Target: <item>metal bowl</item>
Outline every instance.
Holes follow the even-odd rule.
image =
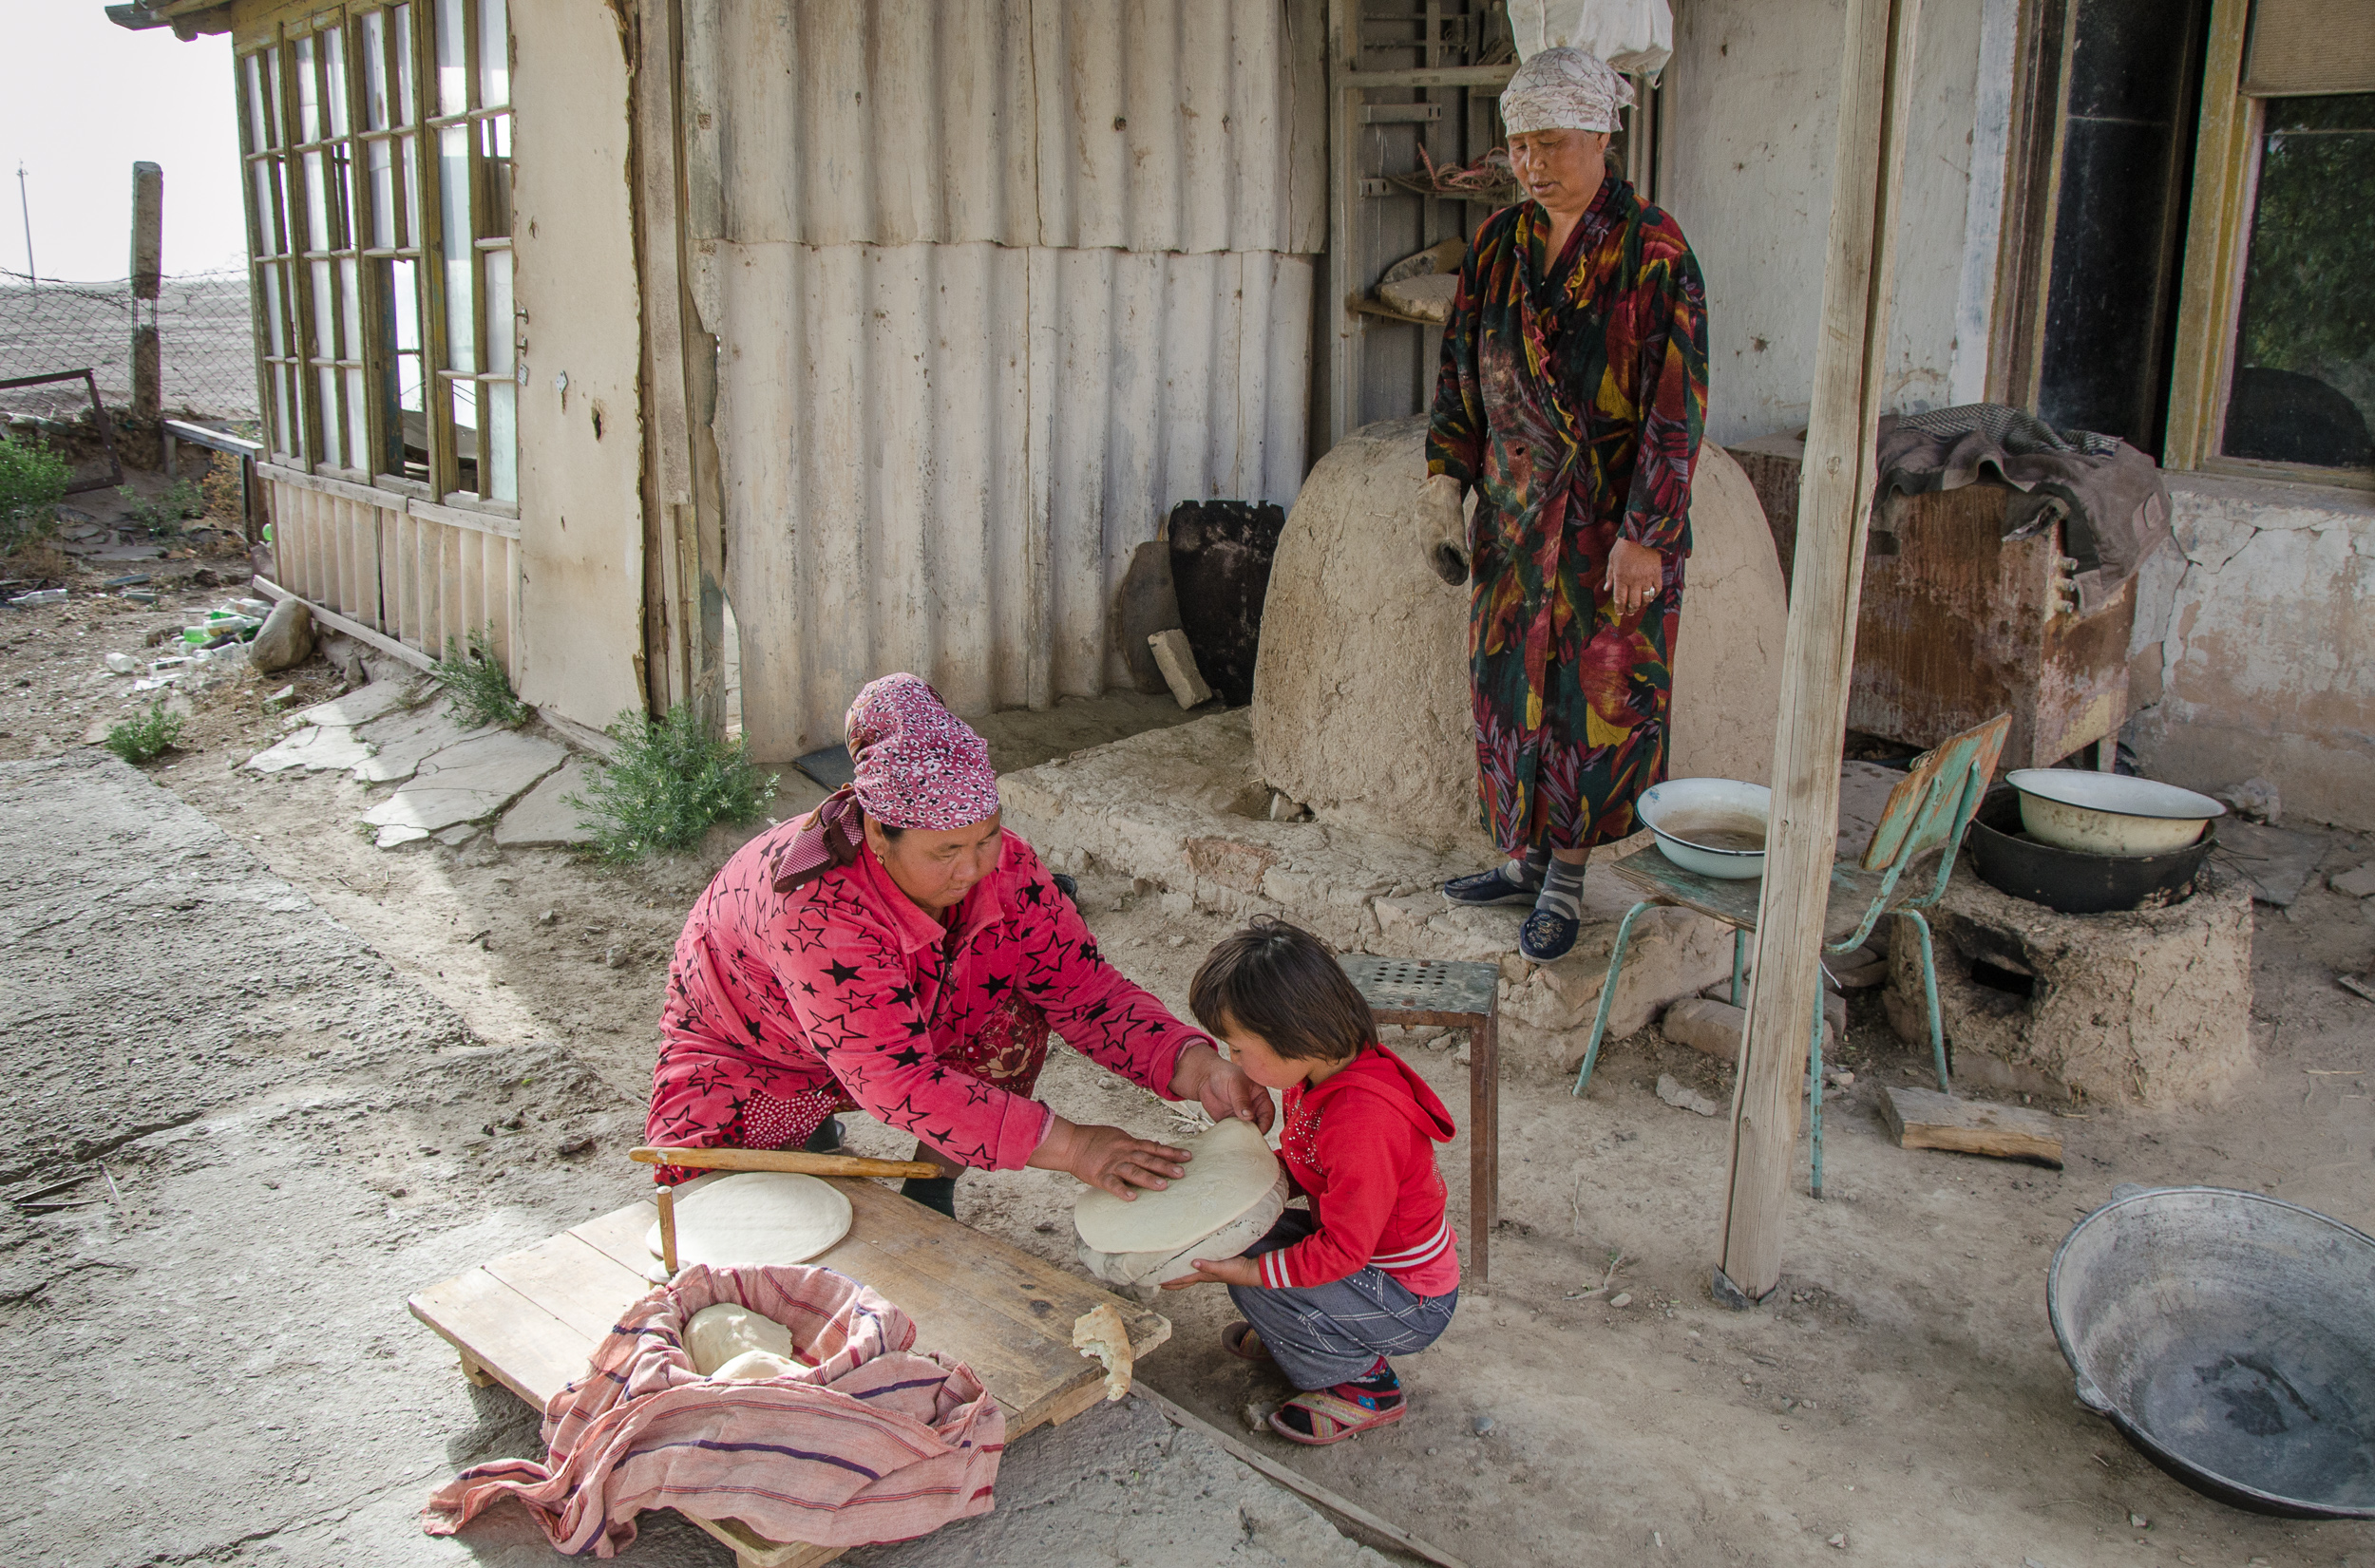
[[[2048,1284],[2048,1314],[2083,1404],[2108,1417],[2137,1448],[2170,1475],[2207,1496],[2252,1511],[2305,1518],[2375,1519],[2375,1239],[2325,1215],[2260,1194],[2206,1187],[2122,1191],[2075,1226],[2055,1255]]]
[[[2225,815],[2225,806],[2212,798],[2169,784],[2136,777],[2064,768],[2027,768],[2007,772],[2004,780],[2020,792],[2023,824],[2034,838],[2061,848],[2099,855],[2162,855],[2197,842],[2210,820]]]
[[[2118,856],[2083,853],[2046,843],[2023,831],[2020,798],[2012,788],[1991,790],[1975,816],[1966,841],[1977,875],[1998,890],[2065,914],[2089,915],[2131,910],[2155,894],[2186,888],[2216,844],[2215,833],[2206,832],[2195,843],[2164,855]]]
[[[1652,829],[1662,855],[1682,868],[1718,879],[1749,879],[1762,877],[1765,851],[1720,847],[1693,841],[1689,836],[1697,824],[1725,820],[1753,821],[1761,831],[1769,821],[1771,793],[1766,786],[1743,782],[1710,778],[1667,780],[1644,792],[1636,805],[1642,821]]]

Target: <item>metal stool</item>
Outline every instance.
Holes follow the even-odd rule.
[[[1470,1279],[1478,1289],[1488,1285],[1490,1238],[1497,1219],[1497,1024],[1499,968],[1481,962],[1387,958],[1353,954],[1339,960],[1380,1025],[1432,1025],[1466,1030],[1471,1042],[1469,1130],[1471,1148]]]

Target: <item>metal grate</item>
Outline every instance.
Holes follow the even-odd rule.
[[[1499,973],[1496,965],[1468,961],[1400,959],[1355,955],[1341,958],[1342,968],[1377,1013],[1456,1013],[1489,1016],[1496,1011]]]

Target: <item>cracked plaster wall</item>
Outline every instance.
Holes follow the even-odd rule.
[[[2147,775],[2213,794],[2258,775],[2277,784],[2288,817],[2375,830],[2375,497],[2332,489],[2171,473],[2174,539],[2147,561],[2139,576],[2137,624],[2131,646],[2133,716],[2124,734]]]

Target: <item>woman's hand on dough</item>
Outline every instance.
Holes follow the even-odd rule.
[[[1270,1093],[1211,1047],[1199,1043],[1181,1051],[1170,1088],[1180,1099],[1195,1099],[1216,1122],[1232,1118],[1248,1121],[1264,1133],[1269,1131],[1275,1116],[1275,1104]]]
[[[1192,1259],[1195,1275],[1165,1282],[1160,1288],[1168,1291],[1212,1283],[1256,1287],[1261,1284],[1260,1264],[1252,1257],[1240,1256],[1222,1260]]]
[[[1613,548],[1602,586],[1620,614],[1631,614],[1643,609],[1662,590],[1662,555],[1656,548],[1619,538]]]
[[[1161,1189],[1186,1174],[1186,1162],[1192,1157],[1187,1150],[1136,1137],[1115,1126],[1081,1125],[1056,1116],[1042,1143],[1027,1163],[1037,1168],[1058,1169],[1126,1200],[1134,1200],[1136,1187]]]

